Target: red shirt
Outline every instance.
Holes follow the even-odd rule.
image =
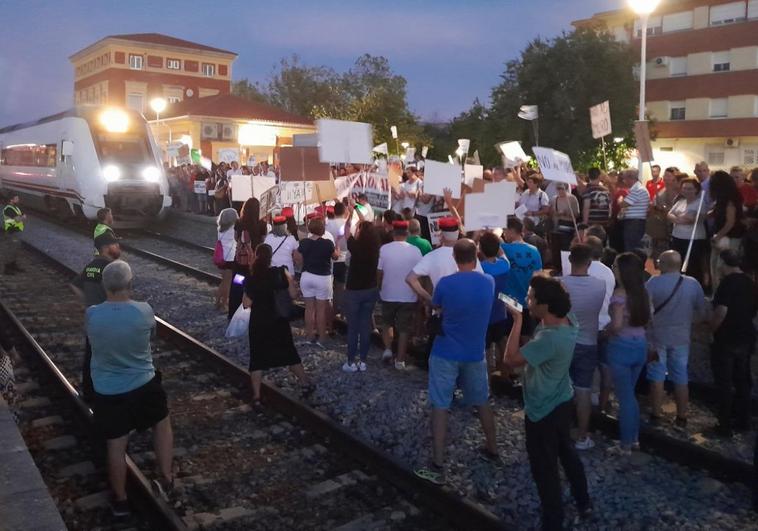
[[[660,177],[656,183],[652,179],[646,182],[646,188],[649,194],[651,201],[654,199],[658,192],[665,188],[664,180]]]
[[[743,200],[743,206],[749,209],[754,208],[758,203],[758,191],[751,184],[745,183],[739,189],[741,195]]]

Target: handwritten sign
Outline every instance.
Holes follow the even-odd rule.
[[[577,184],[576,178],[569,156],[564,153],[549,148],[539,147],[532,147],[541,171],[545,179],[555,181],[567,183],[573,185]]]
[[[293,182],[281,182],[279,186],[280,188],[280,202],[284,205],[291,205],[313,201],[314,192],[313,182],[307,181],[295,181]]]
[[[207,193],[205,181],[194,181],[194,193],[199,194],[205,194]]]
[[[278,202],[279,196],[279,190],[278,186],[273,186],[261,194],[259,199],[260,203],[260,207],[259,214],[261,219],[265,218],[271,210],[273,210],[275,206]]]
[[[598,139],[610,135],[612,132],[609,101],[605,101],[597,105],[590,107],[590,116],[593,138]]]

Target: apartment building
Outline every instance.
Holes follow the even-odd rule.
[[[656,161],[663,165],[675,165],[690,173],[695,162],[706,159],[713,168],[727,168],[735,164],[752,168],[758,166],[758,0],[725,1],[721,0],[663,0],[657,10],[649,19],[647,49],[647,111],[653,123],[652,130],[656,136],[653,145]],[[631,10],[617,10],[595,14],[592,18],[574,22],[574,27],[588,27],[608,32],[620,41],[629,42],[639,50],[642,25]]]
[[[156,97],[164,97],[170,104],[190,98],[229,94],[231,89],[232,63],[238,57],[236,53],[156,33],[145,33],[108,36],[73,54],[69,59],[74,69],[74,103],[103,103],[127,106],[150,117],[149,101]]]

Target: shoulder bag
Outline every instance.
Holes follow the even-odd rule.
[[[289,320],[292,316],[293,312],[293,302],[288,289],[288,284],[283,267],[279,267],[276,274],[279,278],[283,287],[277,287],[277,281],[275,276],[274,293],[274,304],[276,317]]]
[[[239,242],[236,248],[234,261],[241,266],[248,268],[252,266],[254,254],[252,248],[248,231],[243,229],[240,234]]]
[[[655,307],[653,313],[654,315],[658,313],[670,302],[679,289],[682,283],[683,283],[684,275],[680,275],[680,276],[674,288],[670,294],[662,303]]]

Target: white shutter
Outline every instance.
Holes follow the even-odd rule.
[[[720,118],[728,116],[728,98],[715,98],[710,100],[710,118]]]
[[[670,58],[670,76],[683,76],[687,74],[687,56],[683,57],[674,57]]]
[[[694,15],[693,11],[686,11],[672,14],[664,15],[662,21],[662,31],[665,32],[679,31],[692,29],[693,25]]]
[[[662,24],[662,17],[659,15],[649,16],[648,25],[648,33],[652,34],[656,33],[654,28],[659,28]],[[634,35],[640,38],[641,27],[641,23],[640,19],[636,19],[634,23]]]
[[[750,19],[758,18],[758,0],[749,0],[747,10],[747,17]]]
[[[710,24],[715,25],[731,23],[745,18],[746,12],[746,4],[744,0],[739,2],[733,2],[726,4],[717,5],[710,8]]]

